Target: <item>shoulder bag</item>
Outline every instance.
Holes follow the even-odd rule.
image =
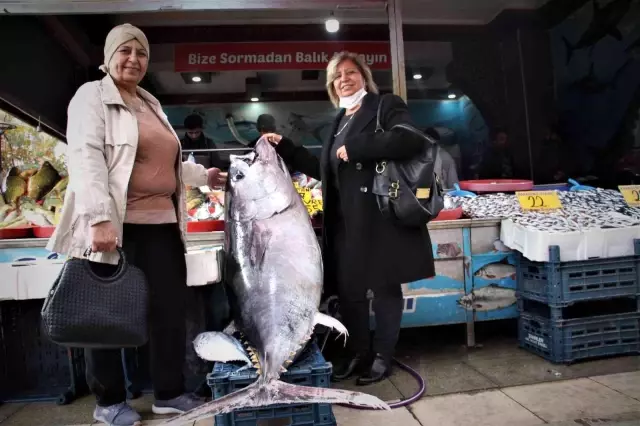
[[[127,263],[124,251],[118,247],[120,259],[115,275],[109,277],[100,277],[93,271],[88,260],[74,258],[67,260],[49,293],[43,305],[41,313],[45,332],[54,343],[69,347],[96,348],[111,348],[138,347],[144,345],[148,339],[148,289],[145,275],[140,269]]]
[[[372,191],[376,196],[379,209],[383,216],[400,224],[409,227],[417,227],[425,225],[439,214],[444,205],[442,186],[435,172],[435,163],[437,156],[437,143],[431,138],[411,125],[406,123],[394,125],[389,131],[399,128],[419,136],[424,142],[424,148],[421,153],[412,159],[400,161],[381,161],[376,163],[376,172],[374,176]],[[385,131],[381,122],[381,112],[385,95],[380,100],[377,113],[376,133],[380,133]]]

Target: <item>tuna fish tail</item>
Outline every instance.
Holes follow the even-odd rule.
[[[220,414],[228,413],[237,409],[249,407],[255,405],[254,400],[260,389],[261,382],[257,381],[251,385],[220,398],[209,402],[196,408],[172,418],[161,424],[172,426],[192,424],[196,421]]]
[[[343,404],[380,409],[390,410],[390,408],[385,402],[374,396],[359,392],[347,390],[303,386],[290,384],[280,381],[275,381],[268,384],[276,391],[277,397],[272,403],[283,404],[319,403],[338,404]]]
[[[317,403],[344,404],[390,410],[389,406],[377,397],[362,393],[353,391],[292,385],[278,380],[265,383],[260,380],[247,387],[201,406],[171,419],[162,424],[176,426],[180,425],[191,424],[202,419],[244,408],[267,406],[277,404],[304,404]]]

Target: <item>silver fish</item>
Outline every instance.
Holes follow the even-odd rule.
[[[240,342],[233,337],[225,333],[211,332],[202,332],[194,339],[193,343],[196,354],[201,358],[208,361],[217,361],[222,362],[239,361],[244,362],[246,367],[251,367],[253,364]]]
[[[270,144],[263,138],[257,142],[254,152],[240,156],[232,156],[226,195],[225,279],[232,289],[231,303],[235,328],[245,336],[252,348],[252,359],[257,365],[259,376],[257,381],[247,387],[173,418],[164,424],[176,425],[195,422],[201,419],[243,408],[280,404],[303,403],[341,403],[389,410],[389,406],[376,397],[357,392],[325,388],[308,387],[289,384],[279,380],[280,376],[306,345],[316,324],[321,324],[347,334],[345,327],[335,319],[319,312],[323,273],[320,248],[307,212],[293,185],[286,166]]]
[[[506,308],[517,303],[516,292],[514,289],[505,288],[494,284],[489,284],[462,297],[458,302],[465,310],[473,310],[481,312],[487,312]]]
[[[553,211],[523,211],[514,195],[501,193],[484,195],[473,198],[450,197],[449,203],[461,205],[466,216],[473,218],[486,218],[501,219],[508,218],[528,229],[556,233],[583,231],[594,229],[619,228],[636,226],[640,225],[640,208],[629,207],[624,200],[623,196],[617,191],[598,188],[590,191],[561,191],[557,192],[564,208]]]

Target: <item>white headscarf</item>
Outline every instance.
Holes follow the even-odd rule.
[[[147,56],[150,54],[149,43],[144,33],[138,28],[130,24],[126,23],[115,27],[107,35],[104,47],[104,63],[98,68],[108,74],[109,63],[114,54],[121,45],[135,39],[142,45],[147,52]]]

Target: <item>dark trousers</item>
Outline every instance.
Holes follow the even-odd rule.
[[[348,348],[350,352],[365,354],[372,350],[375,354],[381,354],[389,363],[394,354],[399,335],[404,304],[401,287],[397,285],[397,294],[386,294],[382,297],[373,297],[373,309],[375,317],[375,330],[372,343],[371,340],[369,310],[369,300],[358,301],[340,300],[340,311],[345,327],[349,330]]]
[[[150,368],[155,398],[161,400],[171,399],[182,394],[184,390],[183,368],[185,357],[185,328],[186,268],[183,244],[177,224],[157,225],[136,225],[124,224],[123,247],[129,263],[141,269],[145,274],[149,288],[150,297],[149,312],[149,338]],[[87,384],[101,406],[109,406],[126,401],[126,392],[121,351],[117,349],[85,349]],[[95,263],[92,266],[96,272],[105,275],[113,274],[115,266]]]
[[[343,323],[349,332],[347,348],[350,353],[367,353],[372,350],[381,355],[390,362],[395,350],[399,335],[404,303],[402,289],[400,284],[389,284],[374,294],[373,309],[375,316],[375,331],[372,343],[371,340],[369,310],[369,301],[366,297],[367,289],[366,283],[358,283],[350,282],[348,271],[351,265],[344,261],[346,249],[346,232],[343,221],[339,221],[334,236],[334,264],[336,272],[338,294],[340,301],[340,313]]]

